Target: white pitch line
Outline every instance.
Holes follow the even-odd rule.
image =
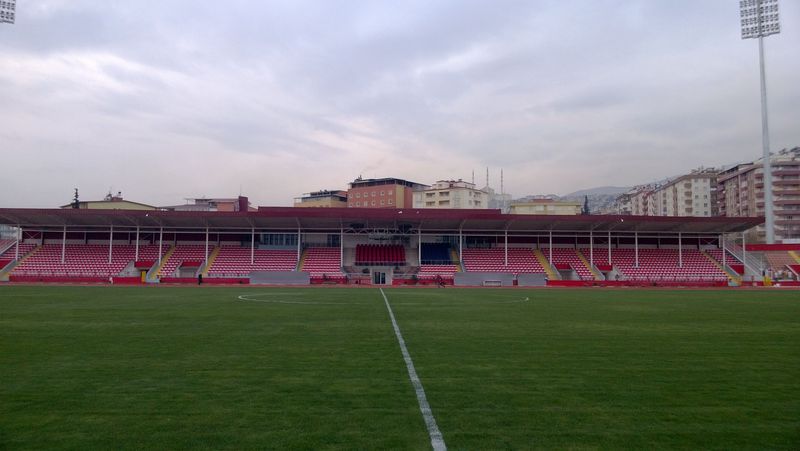
[[[404,360],[406,364],[410,380],[415,391],[419,406],[430,437],[432,447],[434,451],[446,451],[447,448],[442,435],[438,427],[429,404],[422,384],[417,374],[412,360],[407,348],[399,327],[397,323],[390,305],[388,299],[382,289],[379,289],[382,295],[390,317]]]

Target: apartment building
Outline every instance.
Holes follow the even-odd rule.
[[[775,242],[800,242],[800,146],[790,149],[785,149],[772,156],[772,188],[775,222]],[[765,214],[764,201],[763,158],[753,162],[736,165],[720,173],[718,179],[718,189],[717,204],[720,215],[731,217],[761,216]],[[759,226],[756,231],[753,238],[760,241],[764,239],[766,234],[763,226]]]
[[[460,180],[438,181],[426,189],[415,191],[413,194],[413,202],[414,208],[466,209],[489,209],[489,195],[485,191],[477,189],[475,184],[458,179]]]

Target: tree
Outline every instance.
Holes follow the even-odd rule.
[[[588,197],[586,194],[583,207],[581,211],[581,214],[584,215],[589,215],[590,213]]]
[[[71,207],[74,209],[78,209],[79,207],[79,197],[78,188],[76,188],[74,189],[74,193],[73,202],[71,203]]]

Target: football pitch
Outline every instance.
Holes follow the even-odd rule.
[[[436,424],[448,449],[796,449],[800,443],[800,291],[662,290],[383,289],[372,288],[132,287],[34,287],[0,286],[0,449],[432,449],[431,436],[386,304],[390,307]]]

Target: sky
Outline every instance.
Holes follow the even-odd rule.
[[[15,25],[0,24],[0,207],[55,207],[69,202],[76,187],[82,200],[99,200],[110,191],[121,191],[126,199],[158,206],[184,203],[184,198],[248,196],[254,205],[288,206],[300,194],[323,189],[345,189],[354,178],[397,177],[425,184],[459,178],[484,186],[488,167],[491,186],[500,191],[500,169],[504,171],[504,190],[518,197],[533,194],[563,194],[600,185],[631,186],[685,173],[695,168],[751,161],[761,154],[758,41],[740,39],[738,0],[592,0],[580,1],[364,0],[217,1],[183,0],[19,0]],[[800,147],[800,1],[781,1],[781,34],[765,38],[771,149]]]

